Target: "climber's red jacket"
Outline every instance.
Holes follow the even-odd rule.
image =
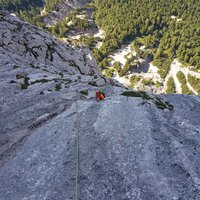
[[[104,94],[99,91],[96,91],[96,100],[104,100],[105,96]]]

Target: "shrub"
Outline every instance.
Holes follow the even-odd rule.
[[[119,74],[122,69],[121,66],[121,63],[119,62],[114,62],[113,66]]]
[[[116,69],[109,67],[111,68],[104,69],[102,72],[103,75],[108,78],[112,78],[114,76],[115,70]]]
[[[191,92],[187,85],[187,81],[185,76],[183,72],[179,71],[176,76],[177,76],[178,79],[181,84],[182,92],[184,94],[189,94],[187,95],[192,94],[194,93],[192,92]]]
[[[185,94],[189,94],[190,92],[190,91],[187,85],[187,81],[185,76],[183,72],[179,71],[176,75],[178,79],[181,84],[182,93]]]
[[[139,82],[141,79],[141,77],[136,75],[132,75],[130,79],[130,82],[132,86]]]
[[[176,93],[175,85],[174,80],[171,76],[167,82],[167,87],[166,92],[167,94],[171,94]]]
[[[181,84],[187,84],[187,81],[185,76],[183,72],[179,71],[176,75],[178,79]]]
[[[189,74],[188,75],[188,81],[189,83],[194,89],[198,94],[199,96],[200,94],[200,79]]]
[[[169,71],[171,64],[172,60],[171,59],[160,57],[162,58],[155,58],[153,62],[153,64],[159,68],[158,72],[163,80],[164,79],[165,79]]]
[[[151,85],[155,85],[155,83],[150,79],[143,79],[141,83],[145,86]]]
[[[156,81],[156,84],[155,84],[157,88],[161,87],[162,83],[158,81]]]

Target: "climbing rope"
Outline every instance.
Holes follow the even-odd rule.
[[[78,105],[78,99],[79,95],[77,91],[76,109],[76,176],[75,191],[75,200],[78,200],[78,189],[79,173],[79,132],[80,124],[79,120]]]
[[[75,183],[75,200],[78,200],[78,191],[79,187],[78,189],[79,177],[79,162],[80,152],[79,154],[80,150],[80,127],[79,112],[78,101],[80,98],[79,93],[77,90],[76,106],[76,168]],[[109,99],[112,97],[108,97],[105,99]]]

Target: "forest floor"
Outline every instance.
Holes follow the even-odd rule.
[[[172,62],[170,70],[166,78],[165,79],[164,83],[163,92],[166,90],[167,85],[167,81],[168,81],[170,77],[173,77],[175,84],[176,92],[178,93],[182,93],[181,84],[178,79],[176,75],[179,71],[183,72],[187,80],[187,76],[190,75],[194,76],[195,77],[200,78],[200,73],[196,72],[195,72],[191,70],[187,67],[183,67],[181,63],[177,60],[176,59]],[[188,82],[187,81],[187,85],[192,92],[196,94],[198,94]]]
[[[132,55],[136,55],[136,52],[131,50],[131,44],[127,45],[128,46],[124,45],[118,50],[110,56],[112,59],[111,65],[112,64],[115,62],[119,62],[123,65],[125,65],[127,60],[126,57],[126,56],[130,57],[131,53]]]
[[[123,69],[127,61],[127,59],[133,56],[137,56],[135,50],[131,47],[132,41],[129,44],[123,45],[106,57],[109,62],[108,66],[104,66],[105,68],[109,68],[109,64],[114,75],[113,78],[123,84],[127,86],[132,87],[137,90],[142,90],[153,93],[159,94],[166,93],[167,85],[169,78],[173,78],[175,86],[176,93],[182,93],[182,87],[177,77],[177,73],[180,71],[183,72],[186,78],[189,90],[195,94],[199,93],[188,83],[187,76],[190,75],[200,79],[200,72],[195,72],[187,66],[183,68],[182,64],[175,59],[171,64],[170,69],[165,79],[160,78],[159,69],[150,62],[147,61],[138,57],[136,60],[133,60],[133,68],[127,73],[123,77],[119,77],[116,70],[112,67],[115,62],[120,62]],[[53,26],[57,22],[59,22],[64,19],[69,19],[69,14],[71,10],[75,10],[75,17],[79,20],[87,20],[91,26],[87,27],[75,27],[72,20],[68,22],[68,30],[69,30],[63,38],[59,38],[64,42],[69,43],[73,45],[77,45],[82,44],[87,46],[90,40],[92,44],[90,47],[91,49],[95,47],[97,49],[101,48],[105,39],[105,31],[98,26],[95,20],[94,8],[90,7],[82,7],[81,9],[77,9],[78,7],[83,5],[87,5],[90,1],[84,0],[85,3],[81,3],[78,1],[72,1],[72,4],[67,1],[62,8],[60,6],[60,12],[53,11],[44,18],[43,22],[48,26]],[[133,84],[130,81],[131,76],[135,76],[139,77],[137,81]],[[172,20],[176,19],[179,23],[182,19],[173,15],[171,17]],[[47,14],[45,8],[41,12],[41,16]],[[145,50],[145,46],[141,46],[139,50]],[[83,43],[84,39],[88,42]],[[106,76],[110,77],[109,72]],[[78,2],[76,6],[75,5],[74,2]]]
[[[137,69],[133,69],[124,76],[120,77],[116,72],[113,78],[125,85],[130,87],[131,84],[130,79],[133,76],[139,76],[141,81],[137,81],[132,87],[137,90],[145,90],[145,91],[159,94],[161,93],[165,93],[167,88],[167,83],[170,77],[172,77],[174,81],[175,85],[176,93],[182,94],[181,84],[176,76],[179,71],[183,72],[187,80],[188,74],[189,74],[195,77],[200,78],[200,73],[192,71],[189,67],[183,67],[182,64],[175,59],[172,63],[168,74],[165,79],[161,78],[158,72],[159,69],[151,63],[143,59],[139,58],[137,59],[140,63],[140,65]],[[81,36],[90,37],[92,34],[97,40],[96,48],[100,48],[103,43],[103,39],[105,38],[105,34],[103,30],[96,26],[95,26],[89,30],[81,31],[71,31],[65,40],[69,39],[73,41],[79,41]],[[132,56],[136,56],[136,52],[131,47],[131,43],[126,45],[122,45],[119,49],[113,52],[107,57],[111,59],[110,64],[111,68],[115,62],[120,62],[123,67],[126,63],[128,58]],[[86,15],[77,15],[78,18],[92,20],[91,16],[87,13]],[[187,85],[190,91],[191,91],[195,94],[198,94],[191,85],[187,81]],[[149,84],[143,84],[144,81],[151,83]],[[153,82],[155,84],[150,84]]]
[[[151,63],[149,63],[142,59],[138,59],[141,63],[141,67],[131,72],[127,75],[122,77],[119,77],[119,75],[115,75],[114,78],[115,79],[121,83],[126,85],[129,86],[130,84],[130,77],[134,75],[139,76],[143,79],[150,79],[156,81],[161,81],[160,75],[158,73],[158,68]],[[124,45],[118,50],[113,53],[110,57],[112,58],[111,65],[112,66],[115,62],[119,62],[124,66],[128,60],[126,59],[131,57],[131,55],[136,56],[136,52],[132,49],[131,48],[131,44],[127,45]],[[134,88],[140,88],[142,83],[140,81],[134,85]],[[157,87],[157,92],[155,93],[161,93],[161,89],[158,89]],[[152,87],[151,90],[149,87],[149,91],[151,91]]]
[[[105,36],[103,35],[105,35],[103,30],[99,28],[97,33],[95,34],[94,35],[95,39],[96,38],[104,39]],[[98,41],[97,45],[96,46],[97,50],[98,49],[102,46],[103,42],[102,41]]]
[[[145,87],[145,91],[146,90],[150,92],[161,93],[165,93],[165,92],[167,88],[167,82],[171,76],[174,80],[176,91],[176,93],[181,94],[182,92],[181,84],[176,76],[179,71],[183,72],[187,80],[187,78],[188,74],[200,79],[200,74],[199,72],[195,72],[188,67],[184,67],[179,61],[175,59],[172,63],[168,74],[164,80],[161,78],[158,72],[158,68],[151,63],[146,62],[145,60],[139,59],[141,63],[141,68],[134,72],[130,72],[128,75],[121,77],[120,78],[118,74],[114,76],[114,80],[115,79],[121,83],[127,85],[125,86],[130,86],[130,80],[131,76],[135,75],[141,77],[141,79],[151,80],[155,82],[159,82],[162,83],[162,87],[158,87],[158,88],[150,86],[151,87]],[[130,57],[130,55],[134,55],[135,56],[136,54],[134,50],[131,50],[131,44],[128,45],[124,45],[118,50],[113,53],[110,57],[112,58],[111,64],[112,66],[114,62],[120,62],[123,66],[125,65],[127,60],[125,56]],[[140,80],[139,82],[134,85],[135,90],[136,89],[144,89],[143,85],[142,84]],[[198,95],[197,91],[195,91],[193,87],[190,85],[188,81],[187,81],[187,85],[188,87],[194,94]]]

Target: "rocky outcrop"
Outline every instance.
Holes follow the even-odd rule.
[[[57,6],[57,11],[53,11],[49,13],[45,13],[47,14],[43,17],[43,21],[46,25],[50,25],[50,26],[62,20],[68,16],[68,15],[72,10],[80,8],[87,4],[91,2],[91,0],[61,0],[59,4]]]
[[[17,144],[25,135],[24,130],[28,127],[33,126],[40,117],[45,114],[50,118],[56,115],[66,109],[71,99],[75,99],[76,90],[87,89],[88,87],[101,86],[106,84],[96,63],[93,59],[89,50],[80,48],[74,48],[66,44],[63,44],[52,36],[36,27],[22,21],[6,12],[0,11],[0,94],[0,125],[1,129],[0,146],[0,157],[4,158],[8,154],[7,150],[14,148],[13,144]]]
[[[142,92],[129,91],[111,79],[105,80],[102,76],[95,61],[91,58],[89,50],[74,47],[64,44],[43,31],[4,12],[0,12],[0,141],[0,200],[53,200],[74,199],[75,193],[77,150],[77,134],[79,129],[79,149],[78,195],[80,200],[131,200],[135,199],[148,200],[200,200],[200,126],[199,122],[200,116],[200,96],[172,95],[155,96]],[[94,98],[95,90],[100,88],[104,89],[107,97],[104,101],[98,102]]]
[[[61,71],[65,71],[69,74],[100,75],[98,67],[96,63],[93,59],[89,50],[84,49],[80,48],[73,48],[65,44],[63,44],[56,39],[51,36],[43,31],[27,23],[22,22],[17,18],[13,16],[1,12],[0,15],[1,24],[0,35],[0,41],[1,51],[8,57],[13,57],[13,54],[16,54],[14,59],[16,63],[22,63],[27,64],[33,68],[41,67],[45,65],[49,65],[50,71],[60,70]]]

